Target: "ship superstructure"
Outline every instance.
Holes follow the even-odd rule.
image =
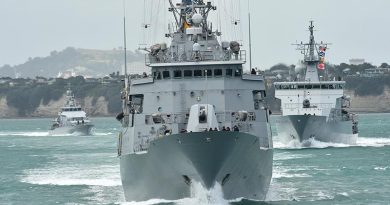
[[[49,133],[53,135],[69,134],[86,135],[90,135],[93,127],[90,120],[86,115],[86,113],[76,101],[72,91],[69,86],[66,92],[66,101],[64,105],[58,113],[58,117],[54,120],[50,130],[49,129]]]
[[[192,183],[201,183],[206,190],[221,185],[225,199],[242,198],[264,200],[271,180],[273,149],[269,120],[269,111],[264,101],[265,88],[263,75],[247,74],[242,70],[246,60],[245,52],[236,41],[219,43],[216,37],[222,34],[213,30],[208,18],[209,13],[217,9],[211,2],[183,0],[180,4],[174,4],[170,1],[170,9],[176,20],[177,29],[165,35],[172,40],[169,46],[163,43],[152,46],[146,56],[146,64],[151,68],[151,74],[138,79],[126,78],[124,91],[122,92],[123,112],[116,117],[122,122],[123,129],[119,136],[118,149],[122,182],[126,200],[131,201],[141,201],[151,199],[167,199],[171,200],[190,197]]]
[[[345,81],[338,81],[334,80],[330,81],[319,80],[318,70],[325,69],[324,61],[325,53],[329,45],[325,43],[316,44],[314,37],[314,26],[312,21],[309,28],[310,34],[310,41],[306,44],[302,43],[297,45],[304,55],[303,63],[306,73],[304,81],[284,82],[275,82],[275,97],[281,100],[282,118],[277,122],[278,133],[286,143],[295,140],[302,142],[312,139],[327,142],[351,144],[355,144],[358,136],[358,121],[357,116],[349,111],[350,102],[350,98],[344,94]]]

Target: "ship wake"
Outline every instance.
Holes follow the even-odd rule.
[[[209,189],[204,188],[200,182],[192,182],[191,185],[191,197],[177,200],[169,201],[171,200],[157,199],[152,199],[147,201],[139,202],[130,202],[120,203],[123,205],[144,205],[163,204],[167,203],[168,204],[172,204],[170,203],[181,205],[196,205],[200,204],[215,205],[225,205],[229,204],[230,201],[224,199],[223,190],[222,192],[222,187],[220,184],[216,183],[213,188]]]
[[[390,146],[390,138],[386,138],[366,137],[358,137],[356,144],[354,145],[338,143],[323,142],[316,140],[313,138],[300,142],[298,140],[294,140],[290,141],[287,145],[279,141],[275,141],[274,144],[274,148],[281,149],[295,149],[316,148],[325,148],[336,147],[340,148],[347,147],[379,147]]]

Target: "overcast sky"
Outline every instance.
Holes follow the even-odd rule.
[[[262,68],[267,68],[277,63],[296,64],[301,57],[291,44],[295,42],[308,41],[308,25],[310,20],[314,20],[316,27],[316,41],[332,42],[331,48],[327,54],[327,61],[334,63],[347,62],[351,58],[364,58],[368,61],[378,65],[383,62],[390,62],[390,0],[251,0],[252,30],[253,58],[253,65]],[[122,0],[1,0],[0,7],[0,66],[7,64],[13,65],[23,63],[30,57],[44,57],[54,50],[58,51],[70,46],[78,48],[107,49],[116,48],[123,45],[122,28],[123,13]],[[126,0],[128,36],[128,50],[135,50],[142,41],[144,34],[141,25],[145,14],[148,20],[151,12],[144,12],[144,0]],[[246,38],[247,34],[245,25],[246,17],[246,0],[214,0],[218,3],[223,2],[227,5],[217,5],[219,9],[224,9],[222,21],[232,21],[224,13],[230,10],[225,7],[232,2],[241,2],[243,9],[241,21],[244,26],[242,38]],[[162,21],[167,12],[162,11],[156,24],[165,25],[168,21]],[[167,0],[153,0],[156,5]],[[164,6],[159,6],[160,9],[165,11]],[[228,28],[223,33],[229,33]],[[162,41],[160,37],[156,42]],[[153,11],[154,15],[159,11]]]

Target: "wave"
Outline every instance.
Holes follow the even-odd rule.
[[[40,185],[45,185],[68,186],[84,186],[82,185],[91,186],[101,186],[108,187],[121,186],[121,182],[119,176],[117,177],[115,176],[120,174],[118,173],[112,173],[114,172],[105,173],[104,169],[101,171],[94,171],[100,168],[96,167],[93,171],[84,171],[84,169],[76,169],[72,170],[62,169],[58,170],[48,169],[38,169],[29,171],[20,181],[26,183]]]
[[[115,133],[109,132],[94,132],[93,135],[96,136],[102,136],[115,135]]]
[[[30,132],[27,131],[23,132],[0,132],[0,137],[2,136],[6,137],[8,136],[12,136],[31,137],[44,137],[51,136],[55,137],[66,136],[81,136],[84,134],[82,133],[78,133],[76,132],[72,134],[50,134],[48,131],[44,132]],[[93,132],[91,136],[109,136],[116,135],[116,133],[108,132]]]
[[[19,136],[36,137],[40,137],[49,136],[49,134],[46,130],[46,132],[0,132],[0,136]]]
[[[119,165],[81,165],[83,164],[75,165],[70,165],[66,163],[63,164],[59,163],[59,164],[36,169],[26,170],[20,180],[22,182],[31,184],[44,185],[71,186],[80,186],[84,185],[89,186],[99,186],[108,187],[121,186],[121,183],[119,169]]]
[[[273,159],[275,161],[279,161],[295,159],[310,158],[314,156],[313,154],[299,154],[288,152],[283,152],[281,153],[275,153]]]
[[[272,177],[273,179],[288,178],[308,178],[312,177],[312,176],[306,173],[295,173],[301,171],[306,171],[310,169],[306,168],[301,168],[297,169],[287,168],[279,166],[275,166],[273,169]]]
[[[89,203],[87,204],[119,204],[121,203],[117,201],[125,201],[123,190],[121,186],[114,187],[94,186],[90,186],[86,189],[82,189],[82,195],[84,195],[83,199]],[[69,205],[75,205],[70,203]]]
[[[315,148],[323,148],[336,147],[340,148],[347,147],[379,147],[390,146],[390,138],[386,138],[364,137],[358,137],[357,142],[355,145],[345,144],[339,143],[323,142],[315,140],[314,138],[306,140],[303,142],[295,141],[291,141],[287,144],[285,144],[279,141],[275,141],[274,144],[274,148],[279,149],[294,149]]]
[[[385,171],[389,169],[390,171],[390,166],[385,166],[387,167],[375,167],[374,170],[381,171]]]
[[[271,183],[269,190],[267,194],[265,202],[268,204],[267,202],[280,202],[280,204],[289,204],[293,201],[295,205],[295,203],[304,202],[310,204],[314,202],[328,202],[325,204],[332,204],[336,201],[346,200],[350,199],[350,195],[346,192],[340,192],[328,190],[315,189],[315,186],[309,190],[304,191],[306,192],[301,192],[294,183],[276,182],[273,180]]]
[[[227,205],[231,202],[241,201],[241,199],[233,200],[231,201],[224,199],[222,188],[221,184],[216,183],[214,187],[212,189],[208,190],[203,187],[200,182],[193,182],[191,185],[191,197],[177,200],[152,199],[150,200],[139,202],[124,202],[119,204],[124,205],[149,205],[167,203],[172,204],[170,203],[181,205],[196,205],[200,204],[215,205]]]
[[[357,142],[357,146],[366,147],[379,147],[390,146],[390,138],[380,138],[362,137],[358,137]]]

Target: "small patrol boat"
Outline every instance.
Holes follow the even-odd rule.
[[[80,135],[91,135],[91,131],[94,125],[92,124],[90,119],[86,115],[86,113],[76,101],[72,91],[69,86],[66,92],[66,101],[64,105],[59,112],[57,118],[53,120],[53,123],[49,131],[49,135],[67,135],[71,134]]]

